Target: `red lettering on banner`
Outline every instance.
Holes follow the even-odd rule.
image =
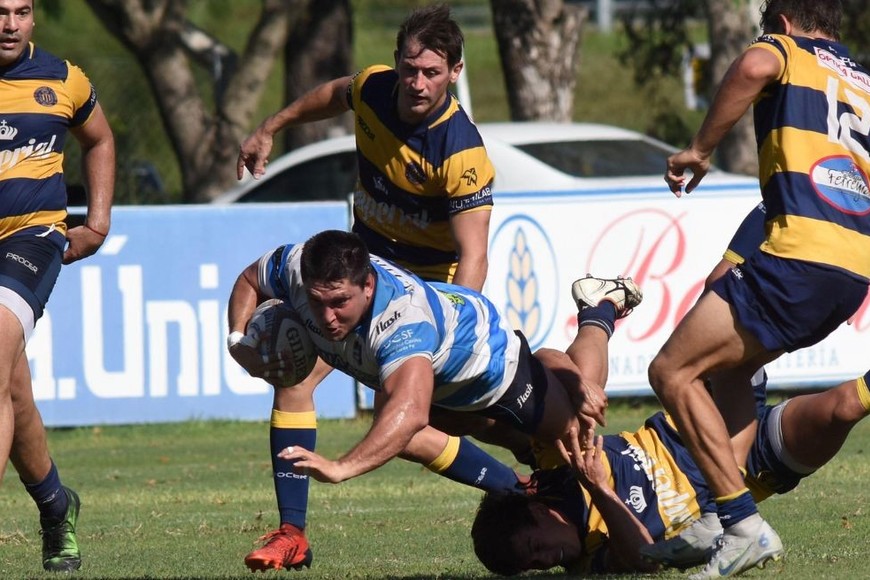
[[[673,216],[664,211],[653,209],[642,209],[624,214],[603,228],[602,232],[592,247],[589,263],[593,263],[596,252],[608,253],[608,248],[618,244],[624,246],[627,238],[622,232],[636,230],[640,233],[633,239],[634,248],[630,248],[628,263],[620,270],[635,280],[645,292],[645,299],[655,295],[660,295],[660,303],[650,305],[657,312],[649,326],[638,333],[631,333],[629,338],[634,341],[642,341],[662,330],[670,319],[675,325],[688,309],[688,305],[694,301],[699,291],[699,285],[693,285],[689,295],[678,301],[668,278],[682,266],[685,258],[687,241],[685,233],[680,223],[685,213]],[[660,292],[649,292],[654,284]],[[651,244],[644,243],[649,236],[653,236]],[[636,221],[636,228],[629,227]],[[650,308],[646,300],[644,308]],[[655,227],[661,228],[656,232]]]

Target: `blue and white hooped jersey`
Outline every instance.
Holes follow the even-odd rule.
[[[454,410],[470,411],[488,407],[500,398],[510,385],[515,375],[520,351],[520,339],[497,312],[495,306],[479,293],[464,287],[445,283],[426,283],[412,273],[376,256],[371,256],[376,283],[371,309],[360,324],[343,341],[335,342],[325,339],[312,314],[302,282],[300,263],[303,244],[282,246],[264,255],[259,262],[259,285],[264,294],[287,301],[304,320],[313,343],[324,361],[375,390],[403,363],[414,356],[431,360],[435,374],[433,404]]]

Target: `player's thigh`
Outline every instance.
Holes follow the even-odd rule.
[[[691,380],[702,377],[715,370],[737,366],[751,359],[757,359],[764,351],[762,345],[736,322],[732,307],[716,293],[708,292],[701,297],[698,302],[681,321],[654,360],[650,370],[651,377],[671,379],[677,381]]]

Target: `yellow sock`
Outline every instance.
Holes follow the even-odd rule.
[[[859,400],[866,411],[870,412],[870,389],[867,384],[866,375],[857,379],[857,387],[856,385]]]
[[[317,426],[316,415],[316,411],[298,412],[284,412],[273,408],[271,415],[270,426],[278,428],[315,429]]]
[[[744,487],[744,488],[738,491],[731,494],[725,496],[717,497],[713,500],[718,504],[722,504],[728,501],[732,500],[749,491],[748,487]]]
[[[430,470],[436,473],[441,473],[452,465],[458,455],[460,444],[460,437],[450,436],[444,450],[429,464],[426,467]]]

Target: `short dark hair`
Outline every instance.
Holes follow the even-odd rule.
[[[326,230],[313,236],[304,244],[301,259],[301,275],[304,284],[327,282],[336,282],[346,279],[352,284],[360,287],[364,286],[371,271],[371,261],[367,247],[362,239],[356,234],[338,230]]]
[[[531,505],[534,499],[525,495],[490,492],[485,494],[480,503],[471,529],[474,551],[481,563],[491,572],[506,576],[518,574],[526,570],[524,563],[529,561],[529,554],[523,554],[519,550],[522,546],[511,540],[522,530],[535,525],[535,520],[531,511]]]
[[[408,40],[415,39],[422,47],[433,51],[445,57],[449,66],[453,67],[461,61],[464,39],[461,29],[451,15],[449,6],[445,4],[436,4],[414,10],[404,21],[398,30],[396,50],[401,55]]]
[[[773,32],[779,29],[779,15],[785,16],[792,22],[806,32],[812,32],[817,31],[834,40],[840,40],[840,27],[843,15],[843,9],[841,0],[767,0],[761,4],[761,13],[760,26],[765,33]]]

